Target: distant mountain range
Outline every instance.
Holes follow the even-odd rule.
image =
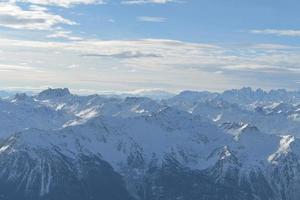
[[[300,91],[273,90],[268,92],[246,88],[219,93],[187,91],[174,95],[160,91],[133,95],[93,95],[83,96],[75,95],[66,89],[48,89],[36,95],[20,94],[0,99],[0,200],[90,200],[94,199],[113,200],[298,200],[300,196]]]

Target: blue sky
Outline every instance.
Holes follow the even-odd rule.
[[[231,88],[239,88],[245,86],[260,87],[266,89],[277,88],[298,89],[300,82],[300,15],[299,10],[300,2],[295,0],[254,0],[250,1],[222,0],[0,0],[0,89],[42,89],[46,87],[69,87],[75,91],[84,92],[111,91],[126,91],[160,89],[175,92],[186,89],[220,91]]]

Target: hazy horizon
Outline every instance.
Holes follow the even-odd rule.
[[[155,96],[165,96],[165,99],[166,98],[178,95],[183,92],[205,92],[221,94],[225,92],[230,91],[236,90],[239,91],[245,89],[250,89],[254,92],[258,92],[256,91],[261,90],[264,92],[268,93],[272,91],[275,91],[284,90],[288,92],[300,92],[300,89],[292,89],[278,88],[267,90],[260,88],[245,87],[237,88],[233,88],[220,91],[204,90],[182,90],[175,92],[170,92],[165,90],[157,89],[143,89],[128,91],[109,91],[83,90],[85,89],[78,90],[70,88],[56,87],[47,87],[43,88],[32,88],[28,89],[24,88],[14,88],[4,89],[0,88],[0,98],[3,97],[7,97],[12,96],[16,94],[19,94],[24,93],[28,95],[37,95],[42,92],[49,89],[57,90],[58,89],[68,89],[71,94],[84,96],[98,94],[96,95],[112,96],[116,95],[117,96],[144,96],[148,97]]]

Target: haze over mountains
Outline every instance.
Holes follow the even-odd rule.
[[[118,200],[196,200],[200,199],[217,200],[248,200],[298,200],[300,196],[300,91],[272,90],[268,92],[258,89],[244,88],[239,90],[231,90],[220,93],[185,91],[173,96],[162,92],[158,95],[154,93],[134,96],[110,96],[96,95],[82,96],[71,94],[68,89],[48,89],[33,96],[22,94],[0,99],[0,200],[69,200],[95,199]]]

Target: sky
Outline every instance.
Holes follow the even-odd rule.
[[[49,87],[67,87],[82,93],[92,93],[102,91],[122,92],[146,90],[163,90],[173,92],[184,90],[199,90],[222,91],[228,89],[246,87],[269,89],[283,88],[295,90],[300,88],[300,2],[295,0],[162,0],[0,0],[0,90],[40,90]]]

